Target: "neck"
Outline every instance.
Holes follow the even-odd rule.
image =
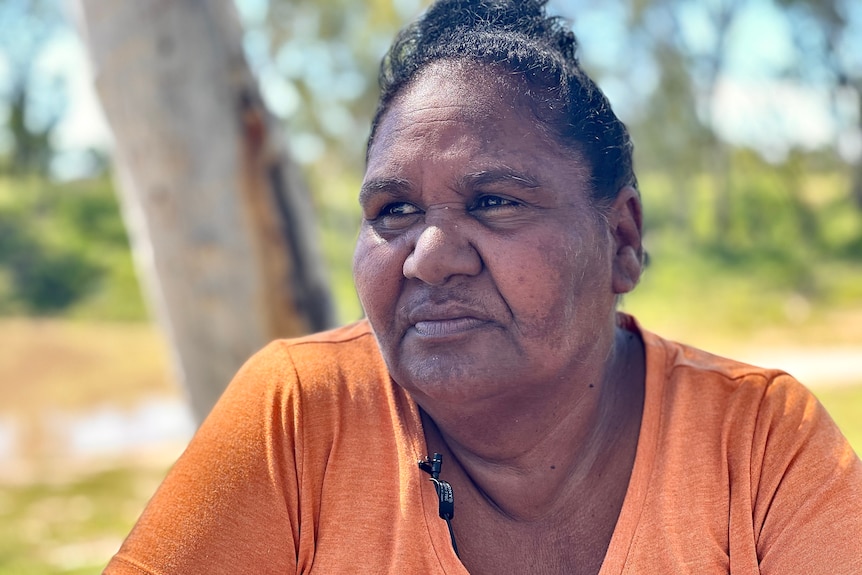
[[[614,342],[604,354],[599,369],[582,372],[579,377],[541,388],[543,392],[554,391],[534,398],[522,397],[504,402],[489,400],[477,406],[461,406],[460,410],[434,410],[423,407],[429,449],[449,455],[479,492],[504,515],[529,520],[552,513],[555,505],[565,500],[562,496],[570,487],[594,483],[610,469],[615,469],[624,450],[617,449],[617,442],[633,437],[635,445],[642,411],[644,367],[642,344],[636,335],[617,328]]]

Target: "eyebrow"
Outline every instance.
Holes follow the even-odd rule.
[[[360,205],[362,205],[369,201],[373,196],[378,194],[397,195],[402,194],[410,190],[412,187],[410,183],[407,179],[394,177],[392,178],[383,178],[371,180],[363,182],[359,192],[358,200]]]
[[[496,184],[515,184],[522,188],[533,189],[541,187],[539,181],[533,176],[506,167],[478,171],[466,174],[460,179],[461,189],[468,189]],[[375,179],[364,182],[359,190],[358,201],[361,206],[370,201],[372,197],[378,194],[385,194],[391,196],[403,195],[414,188],[408,179],[393,177]]]
[[[541,187],[539,181],[531,175],[506,167],[475,172],[465,175],[461,180],[465,187],[473,187],[494,184],[515,184],[521,187],[532,189]]]

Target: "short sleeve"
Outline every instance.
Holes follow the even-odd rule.
[[[296,375],[284,342],[275,342],[250,359],[237,375],[147,506],[139,521],[105,571],[109,575],[132,574],[178,574],[295,573],[298,535],[297,502],[287,500],[296,496],[295,434],[301,423],[292,419]]]
[[[779,375],[768,386],[759,411],[752,453],[752,471],[757,474],[757,481],[753,482],[753,518],[761,573],[765,575],[812,574],[848,575],[862,573],[862,463],[823,407],[807,389],[787,375]]]

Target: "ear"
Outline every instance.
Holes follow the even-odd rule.
[[[615,294],[623,294],[632,291],[637,284],[643,270],[642,221],[642,206],[638,191],[629,185],[619,191],[608,213],[608,220],[615,245],[612,286]]]

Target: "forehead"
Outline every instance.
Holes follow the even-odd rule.
[[[456,106],[460,111],[462,119],[476,122],[509,118],[519,118],[523,115],[523,121],[534,120],[529,115],[527,107],[518,105],[517,93],[513,80],[508,81],[492,69],[475,63],[456,61],[434,62],[421,70],[395,98],[391,108],[408,109],[420,109],[424,106]]]
[[[429,159],[436,153],[467,153],[498,157],[507,161],[520,158],[527,162],[540,148],[544,155],[552,155],[569,163],[576,158],[573,152],[559,144],[532,112],[518,80],[508,79],[497,71],[475,63],[455,62],[437,62],[427,66],[395,97],[382,117],[369,152],[369,167],[398,160],[394,155],[411,152]]]

